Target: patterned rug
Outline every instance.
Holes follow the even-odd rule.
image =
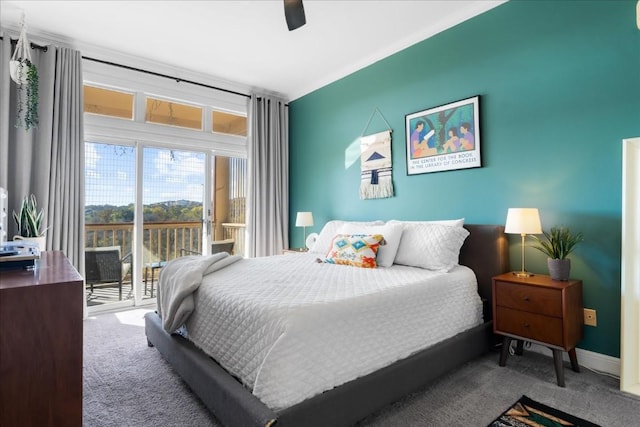
[[[537,402],[525,396],[522,397],[487,427],[554,427],[558,426],[593,427],[601,427],[596,424],[590,422]]]

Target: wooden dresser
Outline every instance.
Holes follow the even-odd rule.
[[[83,317],[83,279],[61,251],[42,252],[36,271],[14,270],[0,272],[0,426],[82,426],[82,385]]]
[[[493,277],[493,321],[494,333],[504,336],[499,366],[505,366],[512,338],[518,340],[516,354],[522,354],[524,341],[531,341],[548,347],[552,350],[558,386],[565,387],[562,357],[562,351],[568,351],[573,371],[580,372],[575,349],[577,343],[582,339],[583,329],[582,282],[578,280],[556,281],[545,275],[534,275],[530,277],[521,278],[511,273],[507,273]]]

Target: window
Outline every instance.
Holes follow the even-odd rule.
[[[146,120],[147,122],[187,128],[201,130],[202,128],[202,108],[156,98],[146,97]]]
[[[129,120],[133,119],[133,111],[134,94],[123,92],[86,85],[84,87],[84,112],[95,114],[120,118]]]
[[[214,110],[212,113],[212,124],[213,132],[242,136],[247,136],[247,120],[245,116],[238,115]]]

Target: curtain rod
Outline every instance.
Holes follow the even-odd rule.
[[[43,46],[30,42],[30,46],[32,49],[36,49],[41,50],[45,52],[48,50],[48,46]],[[9,38],[9,39],[12,44],[16,44],[18,40],[18,39]],[[0,36],[0,40],[4,40],[4,36]]]
[[[189,80],[179,78],[160,73],[155,72],[142,69],[112,62],[84,56],[81,58],[88,60],[104,64],[144,73],[174,80],[177,82],[183,82],[203,87],[250,98],[251,95],[235,91],[214,86]],[[43,46],[30,42],[31,48],[41,50],[45,52],[48,50],[48,46]],[[11,43],[17,43],[17,39],[10,38]],[[0,40],[3,40],[4,36],[0,36]],[[287,108],[289,103],[284,103]]]
[[[179,83],[182,82],[188,83],[207,88],[221,91],[250,98],[252,96],[247,94],[210,85],[180,78],[175,77],[168,75],[134,67],[98,59],[84,56],[82,56],[83,59],[117,67],[124,68],[130,70],[144,73],[156,76],[170,79],[174,80]]]

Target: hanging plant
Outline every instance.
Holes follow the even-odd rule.
[[[37,127],[38,123],[38,103],[39,99],[38,86],[38,72],[36,67],[33,63],[28,63],[26,89],[26,110],[24,114],[24,119],[25,129],[28,130],[33,127]]]
[[[26,26],[23,19],[21,33],[10,62],[10,74],[13,81],[17,83],[18,87],[18,101],[16,118],[16,128],[23,124],[26,130],[37,127],[38,123],[38,74],[36,66],[32,62],[30,52],[30,44],[26,36]]]

